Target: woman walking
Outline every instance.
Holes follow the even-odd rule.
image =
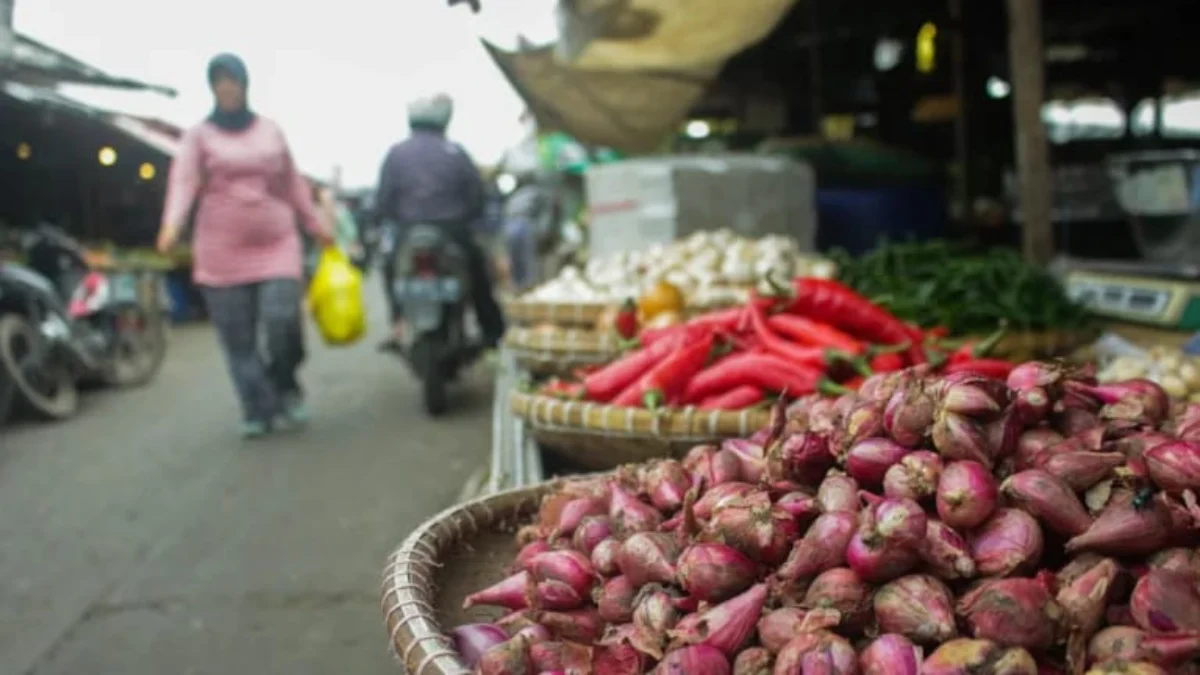
[[[262,436],[279,423],[291,426],[301,425],[309,419],[296,373],[304,358],[302,316],[302,242],[296,225],[297,215],[307,230],[324,245],[332,242],[330,228],[319,218],[308,182],[299,174],[283,134],[276,123],[254,113],[247,105],[248,72],[239,57],[222,53],[208,65],[208,80],[216,102],[209,118],[185,132],[170,171],[164,215],[156,246],[164,253],[178,242],[183,227],[194,206],[193,276],[204,295],[210,317],[217,331],[243,414],[242,434],[246,437]]]

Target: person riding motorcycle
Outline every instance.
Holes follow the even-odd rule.
[[[408,106],[410,137],[391,147],[382,165],[375,203],[377,221],[391,223],[396,230],[395,241],[402,241],[408,227],[418,224],[438,225],[463,250],[467,260],[473,305],[485,345],[492,348],[500,341],[505,329],[504,318],[495,297],[486,254],[473,235],[473,229],[485,215],[485,186],[479,171],[467,152],[460,146],[446,138],[446,131],[453,115],[453,101],[446,93],[415,99]],[[392,255],[385,255],[383,278],[392,313],[394,332],[384,347],[398,347],[402,334],[402,307],[391,301]]]

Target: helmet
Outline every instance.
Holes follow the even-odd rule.
[[[453,101],[450,96],[444,93],[440,93],[419,98],[410,102],[408,106],[409,125],[431,127],[444,129],[449,125],[453,112]]]

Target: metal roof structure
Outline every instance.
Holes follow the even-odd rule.
[[[0,81],[8,81],[34,86],[45,87],[65,83],[90,85],[122,89],[151,91],[170,97],[176,96],[176,90],[166,86],[151,84],[128,78],[119,77],[105,72],[67,54],[19,33],[15,33],[10,55],[0,57]]]

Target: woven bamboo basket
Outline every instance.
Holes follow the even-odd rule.
[[[508,320],[515,325],[553,324],[557,326],[580,327],[593,327],[607,308],[615,303],[557,303],[518,299],[505,302],[504,309]]]
[[[505,344],[513,353],[518,365],[523,369],[537,375],[568,375],[580,367],[606,363],[615,357],[619,351],[617,341],[612,335],[596,331],[556,327],[529,328],[514,327],[505,334]]]
[[[749,436],[769,423],[770,413],[766,409],[750,408],[739,411],[719,411],[701,410],[691,407],[653,412],[644,409],[565,400],[513,391],[510,398],[512,412],[527,423],[535,439],[548,451],[559,454],[574,465],[591,470],[607,470],[623,464],[664,457],[680,457],[694,445],[724,438]]]
[[[390,556],[384,569],[381,593],[381,606],[390,646],[408,675],[468,675],[472,673],[459,658],[443,628],[470,622],[493,619],[499,614],[493,610],[461,610],[462,600],[470,593],[498,581],[516,553],[513,533],[520,522],[535,513],[542,495],[551,490],[556,483],[549,483],[491,495],[447,509],[419,526]]]
[[[1067,356],[1093,340],[1099,335],[1097,330],[1061,331],[1033,332],[1021,332],[1008,334],[1003,337],[993,350],[993,356],[1019,362],[1044,358]]]

